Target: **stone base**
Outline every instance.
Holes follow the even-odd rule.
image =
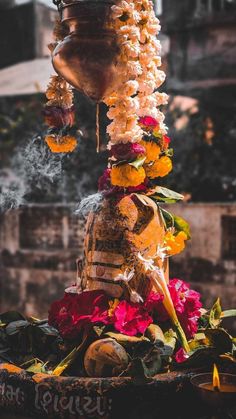
[[[149,381],[138,381],[128,377],[96,379],[90,378],[56,377],[49,377],[41,374],[33,375],[21,370],[15,372],[0,368],[0,406],[8,415],[12,412],[24,417],[58,418],[75,418],[86,419],[90,418],[117,419],[188,419],[204,417],[202,413],[206,414],[206,408],[200,406],[190,382],[191,373],[176,372],[159,375]]]

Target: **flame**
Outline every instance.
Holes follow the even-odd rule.
[[[216,364],[214,364],[213,375],[213,387],[215,391],[220,391],[220,379],[218,370]]]

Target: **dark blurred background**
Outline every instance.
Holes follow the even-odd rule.
[[[103,139],[102,151],[98,155],[95,150],[95,105],[80,94],[76,94],[79,127],[83,133],[76,152],[66,157],[51,155],[42,139],[45,128],[42,117],[42,108],[45,101],[44,93],[52,69],[47,46],[52,38],[52,31],[57,12],[50,1],[0,0],[0,214],[0,271],[1,310],[17,309],[31,315],[45,316],[50,302],[62,294],[65,286],[75,281],[75,259],[82,254],[84,222],[74,214],[76,203],[83,197],[96,192],[98,179],[106,165],[106,107],[101,108],[101,131]],[[185,252],[171,261],[171,277],[178,277],[190,282],[203,293],[204,303],[210,306],[219,295],[225,308],[236,307],[236,99],[236,2],[232,0],[182,0],[178,3],[174,0],[160,0],[154,4],[162,25],[161,33],[163,68],[167,74],[167,79],[162,88],[170,95],[169,105],[165,110],[167,123],[175,152],[173,173],[164,180],[165,185],[185,194],[185,202],[174,206],[171,210],[189,221],[192,228],[192,239]]]

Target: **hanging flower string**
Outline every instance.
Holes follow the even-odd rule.
[[[155,15],[152,2],[148,0],[142,0],[134,1],[121,1],[116,5],[112,6],[112,16],[120,48],[120,54],[117,65],[117,81],[107,96],[104,101],[109,107],[108,118],[112,120],[107,129],[110,139],[108,147],[111,151],[111,158],[109,162],[111,185],[122,188],[139,187],[144,183],[148,186],[147,180],[166,176],[173,168],[168,149],[170,141],[166,135],[167,129],[164,123],[164,115],[157,107],[167,104],[168,96],[164,93],[156,91],[165,80],[165,73],[157,68],[161,66],[160,43],[157,39],[157,35],[160,29],[159,21]]]
[[[77,139],[75,135],[77,130],[75,126],[75,112],[73,104],[73,93],[71,88],[67,82],[61,77],[56,75],[51,77],[49,84],[46,91],[46,96],[48,100],[43,112],[46,124],[48,125],[48,129],[45,140],[51,151],[55,153],[66,153],[71,152],[77,147]],[[49,48],[51,52],[53,51],[59,41],[64,38],[66,29],[62,23],[58,21],[55,26],[54,33],[55,42],[49,45]]]

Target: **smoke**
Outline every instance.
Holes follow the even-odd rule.
[[[50,188],[62,177],[62,163],[63,155],[55,155],[50,152],[43,140],[39,137],[35,137],[24,146],[16,150],[16,152],[12,158],[10,168],[1,170],[0,175],[0,213],[3,213],[11,209],[16,209],[23,205],[33,197],[39,191],[47,193]]]
[[[75,212],[75,214],[79,216],[79,217],[86,218],[90,211],[91,212],[97,212],[101,207],[101,206],[103,199],[103,194],[101,193],[95,193],[97,194],[90,195],[81,200]]]

